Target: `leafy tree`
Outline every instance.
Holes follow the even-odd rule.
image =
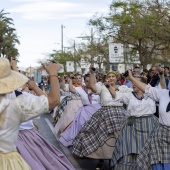
[[[156,62],[162,59],[162,55],[164,55],[163,58],[166,58],[165,54],[169,51],[169,44],[170,36],[169,32],[170,24],[169,4],[167,3],[160,2],[157,0],[149,1],[151,0],[145,1],[118,1],[113,1],[110,7],[110,11],[107,17],[100,16],[96,16],[90,20],[90,24],[96,27],[101,33],[105,34],[109,37],[113,37],[113,42],[120,43],[133,47],[128,51],[132,54],[138,54],[141,65],[145,68],[148,63]]]

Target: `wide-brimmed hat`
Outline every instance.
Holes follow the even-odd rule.
[[[8,59],[0,57],[0,94],[5,94],[13,91],[24,85],[28,80],[28,78],[22,74],[18,72],[11,70],[11,67]]]

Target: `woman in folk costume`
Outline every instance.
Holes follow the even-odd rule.
[[[144,147],[145,143],[150,136],[151,133],[158,123],[158,119],[157,118],[154,114],[156,110],[156,106],[155,101],[154,101],[150,98],[145,99],[144,96],[144,92],[143,92],[133,84],[133,91],[131,92],[117,93],[110,85],[110,91],[113,97],[119,99],[125,104],[126,104],[127,108],[126,116],[128,117],[116,140],[112,158],[113,169],[116,170],[132,170],[135,165],[137,157],[143,147]],[[142,82],[147,83],[145,79],[141,77],[142,78],[135,78]]]
[[[16,150],[16,143],[18,136],[18,134],[20,123],[27,121],[44,113],[46,113],[50,110],[52,110],[55,106],[59,104],[60,100],[59,86],[57,77],[57,73],[60,68],[59,64],[50,63],[48,66],[44,64],[44,67],[50,76],[51,89],[48,97],[43,95],[39,97],[38,96],[34,98],[27,96],[21,95],[15,99],[9,99],[7,94],[12,92],[28,82],[28,78],[21,74],[15,71],[12,71],[10,64],[8,60],[4,58],[0,58],[0,170],[32,170],[29,166],[18,153]]]
[[[46,169],[53,170],[59,169],[66,170],[73,170],[74,168],[64,154],[60,151],[54,146],[40,135],[36,129],[35,131],[35,127],[33,121],[34,120],[29,120],[29,121],[21,123],[19,130],[18,138],[16,143],[17,149],[18,151],[27,163],[28,163],[32,170],[48,170]],[[21,91],[14,91],[16,92],[11,95],[14,95],[10,98],[15,98],[18,96],[23,95],[28,96],[32,95],[32,98],[37,97],[27,92],[28,87],[26,86],[24,90],[25,91],[19,92]],[[35,82],[31,81],[29,84],[29,88],[33,90],[35,89],[33,88],[37,88]],[[36,94],[39,96],[45,94],[39,88],[39,93]]]
[[[91,117],[95,112],[101,108],[100,104],[100,99],[99,95],[92,94],[92,92],[88,84],[89,84],[89,80],[90,74],[86,74],[84,77],[85,85],[81,87],[73,87],[71,78],[70,80],[69,87],[71,92],[75,94],[75,93],[79,94],[82,101],[83,106],[79,108],[79,109],[76,114],[73,121],[65,131],[60,135],[60,139],[59,140],[63,145],[67,147],[72,145],[72,142],[73,140],[84,125]]]
[[[61,96],[60,101],[61,99],[61,104],[57,107],[55,108],[53,113],[54,115],[53,122],[52,122],[54,126],[55,126],[61,117],[68,103],[74,98],[78,100],[78,103],[80,103],[80,108],[82,105],[81,100],[79,100],[79,96],[75,95],[75,97],[69,90],[69,86],[67,78],[71,76],[64,77],[66,76],[62,75],[60,78],[60,91]],[[75,76],[72,74],[71,73],[72,77],[72,81],[75,83],[76,81]],[[56,134],[58,134],[57,131],[56,129]],[[65,111],[66,113],[68,112],[66,111]],[[79,107],[76,109],[77,110]],[[72,108],[71,110],[73,110]],[[74,113],[74,111],[72,112]],[[74,115],[76,114],[72,114]]]
[[[80,157],[89,157],[97,159],[111,159],[115,140],[125,121],[126,120],[125,115],[125,110],[123,107],[123,103],[116,99],[115,97],[114,101],[108,89],[103,83],[99,82],[97,84],[94,76],[94,71],[91,70],[89,85],[93,92],[100,95],[101,107],[96,113],[94,113],[90,120],[87,122],[73,141],[73,146],[72,153],[77,156]],[[122,86],[116,87],[115,82],[116,84],[116,72],[110,71],[107,75],[107,80],[110,84],[112,86],[121,92],[128,91],[132,91],[125,86]]]
[[[75,116],[75,115],[80,107],[82,107],[82,102],[80,98],[80,95],[76,93],[75,94],[71,93],[69,89],[69,84],[65,84],[65,83],[64,79],[61,83],[63,84],[61,85],[64,91],[68,93],[69,91],[71,95],[66,98],[63,99],[57,111],[59,113],[57,114],[56,115],[56,120],[57,120],[55,125],[54,132],[56,135],[60,135],[72,122]],[[81,87],[82,85],[82,79],[81,75],[76,75],[76,87]],[[72,79],[74,78],[73,75],[70,75],[71,80]]]
[[[159,122],[158,126],[154,129],[150,137],[145,144],[144,148],[142,149],[137,158],[137,162],[135,168],[134,166],[134,170],[169,170],[170,168],[170,116],[170,91],[166,89],[159,89],[155,87],[151,87],[149,84],[147,85],[143,83],[139,82],[139,81],[132,77],[132,76],[129,70],[129,76],[131,81],[149,97],[156,101],[157,102],[159,102]],[[160,75],[161,81],[164,82],[164,87],[166,87],[165,83],[164,74]]]

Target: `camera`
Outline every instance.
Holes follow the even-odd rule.
[[[160,63],[159,65],[158,63],[157,68],[159,75],[162,75],[163,73],[163,71],[158,70],[160,69],[162,65]]]
[[[75,77],[73,76],[69,77],[72,79],[75,79]]]
[[[111,86],[108,84],[105,85],[107,89],[108,88]]]
[[[124,74],[124,75],[126,78],[129,74],[127,70]]]
[[[163,72],[161,71],[158,72],[160,73],[158,74],[163,75]]]
[[[93,71],[97,70],[93,67],[91,67],[91,70]]]

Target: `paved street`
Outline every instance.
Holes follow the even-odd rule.
[[[50,142],[65,154],[68,158],[72,164],[75,168],[77,170],[95,170],[96,165],[98,162],[98,160],[88,159],[86,159],[74,158],[71,153],[71,149],[69,148],[64,147],[63,145],[58,142],[58,136],[55,136],[53,132],[53,125],[51,124],[52,120],[53,119],[51,114],[44,114],[46,115],[41,115],[39,118],[35,119],[39,127],[39,130],[42,136]],[[108,168],[108,161],[105,161],[103,168],[103,170],[107,170]]]

